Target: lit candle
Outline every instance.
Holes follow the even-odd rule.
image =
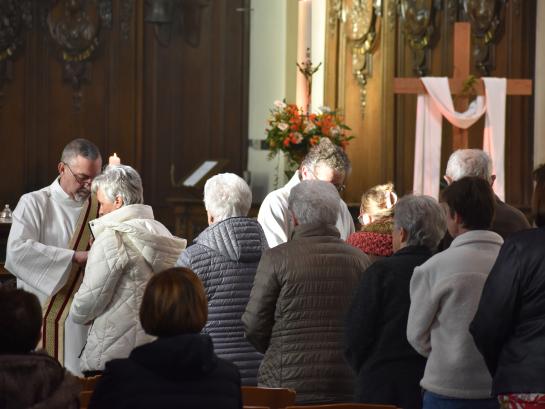
[[[113,155],[109,157],[109,165],[120,165],[121,163],[120,156],[119,158],[115,152],[114,153]]]

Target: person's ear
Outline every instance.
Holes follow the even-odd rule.
[[[214,217],[211,213],[207,211],[207,218],[208,224],[210,227],[213,223],[214,225]]]
[[[308,166],[302,165],[300,169],[301,176],[301,180],[308,180],[309,178],[309,171],[307,167]]]
[[[64,166],[65,166],[63,162],[59,162],[58,167],[58,172],[60,176],[63,172],[64,174]]]
[[[121,196],[119,194],[114,200],[113,204],[115,209],[118,209],[123,206],[123,200]]]
[[[400,237],[401,243],[406,243],[408,239],[408,233],[404,228],[400,228]]]
[[[294,213],[293,212],[289,212],[291,213],[291,216],[293,221],[293,225],[295,226],[299,225],[299,223]]]
[[[493,176],[492,174],[490,178],[491,182],[490,180],[490,184],[492,187],[496,179],[496,175],[494,173]]]
[[[453,219],[457,225],[463,226],[463,220],[459,213],[455,212],[454,213]]]
[[[447,184],[448,185],[452,184],[453,180],[450,176],[444,175],[443,177]]]

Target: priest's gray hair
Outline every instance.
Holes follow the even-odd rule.
[[[250,188],[246,182],[240,177],[232,173],[224,173],[213,176],[205,182],[204,193],[204,202],[206,210],[214,217],[214,222],[218,222],[231,217],[236,217],[247,216],[251,206],[252,198],[252,193]]]
[[[443,210],[435,199],[429,196],[406,195],[396,203],[394,210],[394,227],[397,229],[402,228],[406,231],[408,235],[406,244],[424,246],[434,251],[445,234],[446,228],[446,224]]]
[[[288,207],[297,220],[298,224],[330,224],[335,225],[338,217],[340,202],[340,197],[338,192],[334,185],[328,182],[317,180],[306,180],[301,182],[292,188],[288,200]]]
[[[92,161],[102,158],[99,150],[97,146],[92,142],[86,139],[82,138],[78,138],[73,140],[66,145],[61,155],[61,162],[68,163],[72,162],[77,156],[81,156]]]
[[[144,202],[143,195],[143,190],[141,178],[137,171],[131,167],[126,165],[110,165],[105,168],[102,174],[98,175],[93,181],[92,186],[93,193],[96,193],[99,188],[112,203],[118,195],[123,199],[123,205],[141,204]]]
[[[350,161],[344,150],[339,146],[332,143],[330,139],[326,138],[322,138],[319,144],[311,148],[303,160],[301,165],[306,167],[313,171],[317,165],[325,166],[345,175],[348,175],[351,169]]]
[[[471,176],[483,178],[490,183],[493,183],[493,166],[492,161],[485,151],[478,149],[459,149],[452,153],[448,161],[445,174],[454,181],[456,181],[464,177]]]

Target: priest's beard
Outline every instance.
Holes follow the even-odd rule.
[[[91,190],[84,188],[80,188],[74,195],[74,200],[78,202],[83,202],[88,199],[89,196],[91,192],[89,191]]]

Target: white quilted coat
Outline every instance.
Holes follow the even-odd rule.
[[[82,371],[103,370],[106,362],[116,358],[126,358],[135,347],[154,339],[145,333],[139,323],[139,310],[145,286],[152,274],[174,266],[178,257],[186,245],[186,240],[172,236],[166,227],[154,219],[152,208],[146,205],[137,204],[122,207],[91,222],[91,226],[95,239],[90,251],[82,284],[75,296],[70,311],[73,321],[82,324],[92,322],[88,336],[87,343],[82,353],[80,365]]]

